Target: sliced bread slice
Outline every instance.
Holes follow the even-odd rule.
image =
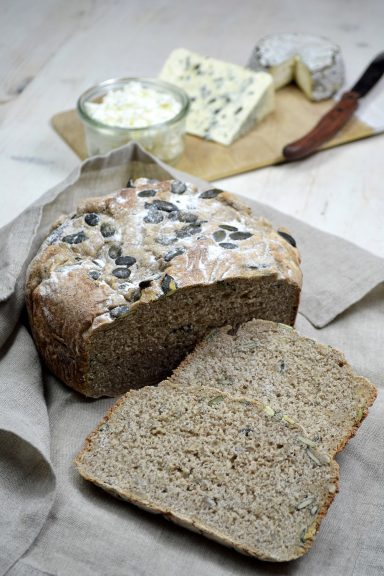
[[[80,475],[106,490],[151,512],[163,514],[169,519],[246,554],[270,561],[285,561],[300,557],[310,548],[321,521],[338,489],[338,464],[326,454],[312,448],[299,426],[275,418],[268,407],[259,402],[236,398],[211,387],[181,387],[167,383],[129,392],[118,401],[98,427],[88,438],[76,461]]]
[[[255,398],[268,405],[278,415],[286,414],[301,424],[313,442],[321,442],[324,449],[332,454],[340,450],[355,432],[367,414],[368,408],[376,398],[377,390],[367,379],[354,373],[342,353],[335,349],[299,335],[293,328],[282,324],[260,320],[253,320],[240,326],[234,334],[230,327],[214,330],[178,367],[169,380],[183,386],[212,386],[233,395]]]

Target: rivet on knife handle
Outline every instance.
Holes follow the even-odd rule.
[[[358,107],[359,93],[350,91],[343,94],[340,100],[336,103],[332,109],[323,116],[313,129],[300,139],[285,146],[283,150],[283,156],[288,160],[294,160],[306,157],[313,153],[317,149],[336,134],[346,123]]]

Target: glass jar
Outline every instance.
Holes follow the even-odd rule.
[[[169,83],[155,79],[141,78],[122,78],[107,80],[89,89],[81,95],[77,103],[77,110],[84,125],[88,152],[89,156],[104,154],[129,142],[135,141],[142,145],[146,150],[165,162],[174,163],[182,155],[184,148],[184,139],[186,118],[189,110],[190,103],[189,98],[185,91]],[[113,91],[122,89],[132,82],[139,83],[144,87],[172,97],[181,105],[179,112],[173,117],[165,121],[147,126],[130,128],[109,125],[92,117],[87,109],[87,103],[100,103],[106,94]]]

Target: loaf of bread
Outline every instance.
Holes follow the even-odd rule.
[[[258,401],[232,397],[221,390],[209,387],[179,386],[167,382],[158,386],[129,392],[119,400],[94,433],[90,435],[76,461],[80,474],[102,488],[151,512],[162,514],[171,520],[249,555],[271,561],[285,561],[300,557],[310,548],[319,525],[338,489],[338,464],[320,447],[311,447],[300,426],[276,419],[268,407]]]
[[[275,231],[267,221],[252,217],[248,209],[238,204],[231,196],[215,188],[201,192],[191,185],[177,180],[161,182],[139,179],[124,190],[104,197],[85,200],[74,213],[63,218],[56,224],[29,267],[26,285],[26,300],[32,332],[40,354],[54,374],[70,386],[88,396],[117,395],[129,389],[160,382],[212,328],[228,324],[235,326],[255,317],[293,325],[297,311],[301,286],[300,258],[294,238],[285,230]]]
[[[376,397],[376,388],[365,378],[354,373],[342,353],[331,347],[299,335],[297,331],[288,326],[261,320],[252,320],[239,327],[235,333],[228,327],[215,330],[201,342],[173,373],[170,380],[181,386],[210,386],[233,395],[256,399],[269,406],[270,412],[277,417],[299,422],[306,437],[311,439],[310,447],[320,445],[331,454],[341,450],[350,437],[354,435]]]

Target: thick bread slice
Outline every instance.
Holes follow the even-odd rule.
[[[170,380],[184,386],[199,385],[213,386],[230,394],[256,398],[270,406],[277,414],[284,413],[301,423],[309,437],[316,442],[320,441],[325,449],[332,454],[340,450],[355,432],[367,414],[368,408],[376,398],[377,390],[367,379],[354,373],[342,353],[331,347],[301,336],[290,326],[261,320],[253,320],[240,326],[236,334],[228,327],[213,331],[182,363],[176,370]]]
[[[263,403],[231,397],[214,388],[180,387],[165,382],[156,388],[148,387],[129,392],[118,401],[98,427],[88,438],[84,449],[77,457],[76,463],[81,475],[104,489],[153,513],[161,513],[171,520],[249,555],[271,561],[285,561],[300,557],[310,548],[321,521],[338,489],[338,464],[327,455],[309,445],[299,426],[275,418]]]

